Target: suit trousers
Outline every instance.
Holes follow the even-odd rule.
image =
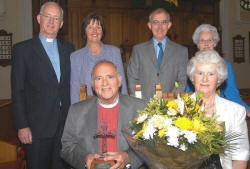
[[[61,140],[60,136],[55,138],[37,139],[33,139],[32,144],[26,146],[27,154],[27,163],[28,169],[64,169],[64,166],[63,161],[60,157],[61,144]]]
[[[62,116],[60,116],[59,123],[55,134],[54,137],[48,138],[33,138],[32,140],[32,144],[30,144],[26,145],[27,157],[27,163],[28,169],[65,169],[66,165],[64,161],[62,160],[60,156],[60,152],[62,147],[61,143],[61,139],[64,126],[64,120],[62,120]],[[62,110],[57,110],[60,111]]]

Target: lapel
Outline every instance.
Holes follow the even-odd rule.
[[[58,37],[57,39],[58,49],[60,61],[60,68],[61,74],[60,78],[60,82],[61,84],[64,79],[65,77],[65,65],[67,61],[66,62],[65,48],[63,46],[62,40],[58,40]]]
[[[91,113],[88,113],[87,122],[85,127],[90,129],[88,130],[91,132],[90,135],[93,139],[91,139],[91,141],[90,145],[92,145],[92,148],[90,149],[95,150],[91,152],[96,152],[100,153],[99,148],[100,147],[99,144],[99,138],[94,137],[95,132],[99,129],[99,115],[98,104],[97,97],[94,97],[93,99],[92,106],[90,106],[91,110],[87,110]]]
[[[48,55],[47,54],[39,38],[39,36],[37,36],[34,38],[34,42],[33,49],[36,53],[35,57],[36,56],[38,56],[40,60],[40,61],[44,63],[44,67],[45,69],[48,68],[51,72],[53,76],[53,80],[54,78],[57,82],[58,84],[58,81],[56,75],[56,74],[53,67]]]
[[[126,140],[125,140],[123,135],[121,131],[123,127],[127,127],[128,125],[128,121],[125,119],[128,119],[127,114],[128,108],[122,103],[124,103],[123,100],[124,99],[122,95],[120,93],[119,96],[119,103],[118,118],[117,135],[117,150],[120,151],[124,151],[125,149],[125,147],[123,146],[127,145]]]
[[[166,71],[166,68],[164,68],[165,66],[169,67],[167,66],[168,62],[169,59],[168,58],[172,56],[174,51],[173,49],[173,45],[171,41],[167,38],[166,43],[166,44],[163,57],[162,60],[161,67],[160,65],[160,70],[164,69],[162,70]]]
[[[219,118],[218,119],[220,120],[224,118],[222,113],[226,111],[227,113],[227,106],[225,106],[225,104],[223,100],[224,99],[221,99],[216,93],[215,99],[216,113],[218,116],[219,114]]]
[[[146,57],[148,55],[152,61],[156,69],[158,70],[157,56],[156,55],[158,54],[155,53],[154,42],[153,44],[153,39],[149,40],[151,41],[147,41],[149,42],[146,48],[147,49],[147,53]]]

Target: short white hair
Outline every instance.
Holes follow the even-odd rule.
[[[165,13],[167,15],[168,21],[171,21],[171,17],[169,13],[163,8],[159,8],[154,10],[150,13],[149,18],[149,22],[153,21],[152,20],[152,16],[156,14]]]
[[[220,38],[217,30],[216,27],[213,26],[209,24],[202,24],[196,28],[192,36],[193,42],[197,45],[199,41],[199,37],[201,32],[208,31],[210,31],[213,35],[213,40],[214,40],[216,44],[217,46],[217,44],[220,40]]]
[[[117,66],[112,62],[107,60],[101,60],[97,62],[94,66],[92,70],[91,75],[92,85],[94,81],[95,76],[94,78],[94,75],[96,67],[100,65],[101,64],[106,63],[110,64],[114,67],[117,74],[118,79],[120,76],[121,78],[121,75],[118,70]]]
[[[201,51],[198,51],[195,55],[195,56],[191,58],[187,65],[187,74],[189,78],[192,82],[193,84],[194,78],[194,73],[198,65],[206,63],[209,64],[215,64],[218,76],[218,82],[216,86],[218,87],[227,79],[228,73],[227,66],[224,60],[216,51],[212,50],[205,50]]]
[[[63,10],[59,4],[55,2],[51,1],[45,3],[41,6],[40,10],[40,14],[43,14],[44,8],[49,5],[56,6],[60,9],[61,13],[61,19],[63,19]]]

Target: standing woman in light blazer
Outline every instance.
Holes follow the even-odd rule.
[[[81,101],[79,100],[80,90],[80,86],[84,84],[87,86],[87,95],[92,95],[94,94],[92,90],[91,83],[91,72],[94,66],[98,61],[103,60],[111,61],[113,63],[117,66],[118,70],[122,77],[122,82],[121,93],[127,95],[127,86],[124,71],[123,65],[120,53],[120,49],[112,45],[108,45],[103,43],[104,38],[105,34],[105,28],[103,20],[101,16],[95,13],[91,13],[83,20],[82,27],[82,38],[87,42],[85,46],[71,54],[70,58],[71,60],[71,80],[70,84],[71,100],[71,104]]]

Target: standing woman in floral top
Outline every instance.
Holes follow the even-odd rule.
[[[105,28],[103,20],[101,16],[95,13],[91,13],[83,20],[82,27],[82,35],[83,39],[87,42],[85,46],[71,54],[71,80],[70,84],[71,88],[70,93],[71,91],[71,104],[81,101],[79,100],[80,90],[80,86],[84,84],[87,86],[87,95],[94,95],[93,91],[91,87],[91,73],[92,69],[97,62],[101,60],[105,60],[113,62],[117,67],[119,72],[122,76],[122,85],[121,90],[122,94],[127,94],[127,88],[122,61],[119,48],[112,45],[107,45],[102,42],[104,38],[105,34]]]

